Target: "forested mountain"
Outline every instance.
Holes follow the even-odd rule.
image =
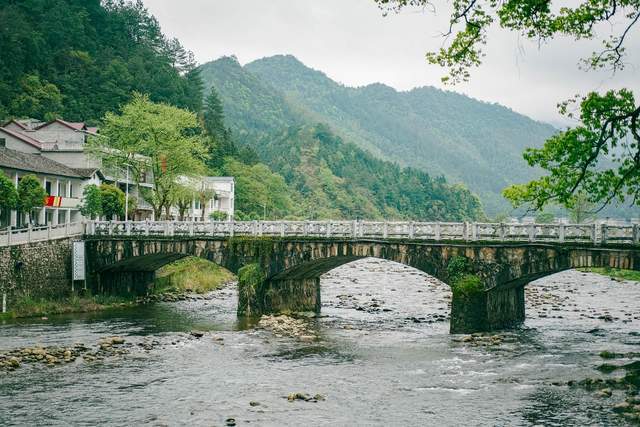
[[[283,94],[242,67],[235,58],[227,57],[201,66],[200,70],[206,89],[214,87],[223,102],[227,122],[240,142],[251,146],[270,167],[284,177],[287,183],[297,191],[299,215],[311,218],[347,217],[401,219],[461,220],[479,218],[483,215],[479,200],[462,186],[448,184],[444,178],[433,178],[423,171],[411,168],[402,168],[391,162],[378,159],[358,146],[342,139],[326,125],[315,123],[313,114],[288,101]]]
[[[146,11],[141,2],[129,2],[122,0],[0,0],[0,117],[30,117],[43,120],[59,116],[71,121],[86,121],[95,123],[108,111],[115,111],[122,104],[128,101],[134,91],[149,95],[152,100],[165,102],[197,112],[202,108],[202,83],[196,70],[192,55],[177,40],[164,38],[157,20]]]
[[[534,121],[502,106],[478,101],[462,95],[429,87],[418,88],[407,92],[400,92],[381,84],[373,84],[365,87],[353,88],[338,84],[321,72],[308,68],[293,56],[274,56],[247,64],[244,69],[279,91],[293,106],[305,111],[316,121],[326,122],[341,136],[380,157],[425,170],[434,175],[442,174],[451,180],[464,183],[480,195],[486,209],[490,214],[509,209],[499,192],[509,184],[516,182],[525,182],[536,176],[536,171],[528,167],[522,157],[524,148],[540,146],[555,130],[552,126]]]

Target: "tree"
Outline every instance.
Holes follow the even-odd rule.
[[[20,117],[32,117],[44,120],[50,120],[55,118],[59,115],[63,108],[62,103],[63,99],[59,89],[53,84],[41,80],[38,75],[27,75],[20,80],[21,91],[19,95],[13,99],[10,107],[13,114]]]
[[[231,131],[225,127],[225,119],[223,106],[216,90],[213,86],[205,101],[205,106],[203,116],[204,127],[208,136],[208,144],[209,158],[208,165],[210,168],[219,169],[224,162],[224,158],[231,156],[236,157],[238,153],[234,142],[232,138]]]
[[[143,174],[151,172],[154,179],[154,187],[150,190],[141,188],[142,197],[153,206],[156,218],[160,218],[163,211],[168,211],[174,197],[179,188],[179,179],[200,176],[205,173],[206,150],[202,138],[198,133],[198,121],[195,114],[166,104],[151,102],[147,96],[136,94],[130,103],[122,107],[120,114],[108,113],[105,117],[100,137],[95,137],[90,141],[91,151],[102,160],[106,167],[121,171],[128,165],[136,182],[140,182]]]
[[[18,200],[18,194],[14,184],[12,180],[8,177],[0,170],[0,221],[5,214],[16,207]]]
[[[109,221],[124,216],[125,206],[125,193],[117,187],[109,184],[101,184],[99,188],[100,192],[101,208],[102,213]]]
[[[577,193],[567,206],[569,212],[569,216],[572,223],[581,224],[597,218],[597,216],[595,213],[595,204],[589,202],[587,196],[583,193]]]
[[[516,206],[527,205],[539,211],[553,201],[568,206],[575,194],[584,193],[589,201],[604,206],[614,201],[631,200],[634,205],[640,203],[640,108],[630,90],[623,89],[602,94],[594,92],[559,103],[561,114],[573,117],[570,107],[578,104],[580,124],[557,134],[548,140],[541,149],[528,149],[523,156],[531,166],[539,166],[547,172],[546,176],[528,183],[509,187],[503,193]],[[614,73],[625,67],[626,44],[632,29],[640,20],[640,3],[636,0],[582,0],[566,5],[558,5],[550,1],[519,1],[464,0],[454,2],[449,27],[444,36],[453,36],[440,51],[427,53],[428,62],[449,68],[449,75],[442,80],[451,83],[468,80],[471,68],[479,66],[484,55],[482,48],[488,41],[489,28],[496,23],[504,29],[518,33],[523,37],[544,42],[556,36],[571,37],[576,40],[599,38],[597,32],[605,27],[601,23],[615,23],[620,25],[610,25],[611,32],[602,39],[602,48],[581,61],[582,67],[590,70],[609,69]],[[386,12],[397,11],[409,6],[433,6],[430,0],[375,0]]]
[[[82,204],[80,210],[83,216],[88,217],[92,220],[98,218],[103,215],[102,204],[102,193],[100,188],[96,184],[92,184],[85,187],[83,191],[83,195]]]
[[[17,191],[18,199],[17,208],[28,215],[28,222],[31,223],[33,211],[35,209],[43,206],[47,195],[45,190],[36,176],[30,174],[22,177],[19,181]]]

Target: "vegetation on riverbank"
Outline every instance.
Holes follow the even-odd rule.
[[[19,318],[40,317],[63,314],[96,312],[112,308],[131,306],[135,304],[136,300],[132,297],[97,295],[74,295],[53,300],[43,299],[35,299],[28,296],[24,296],[18,299],[9,309],[7,313],[0,313],[0,320]]]
[[[188,292],[202,294],[218,289],[226,283],[235,280],[235,276],[230,272],[214,263],[200,258],[189,257],[167,265],[162,268],[157,272],[153,294],[172,293],[183,293]]]
[[[578,271],[598,274],[616,279],[640,282],[640,272],[638,271],[620,269],[604,267],[602,268],[591,267],[587,268],[582,268]]]
[[[56,299],[37,299],[27,296],[20,297],[17,301],[11,304],[7,313],[0,313],[0,320],[5,320],[19,318],[42,317],[64,314],[97,312],[109,309],[133,306],[145,301],[137,297],[98,295],[92,295],[87,293],[83,295],[74,294],[70,296]],[[235,279],[232,273],[213,263],[199,258],[186,258],[168,265],[159,270],[153,291],[153,295],[196,293],[201,294],[210,292]]]

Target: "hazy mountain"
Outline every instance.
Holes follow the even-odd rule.
[[[380,159],[340,136],[326,125],[317,123],[317,115],[298,104],[290,102],[282,92],[245,69],[233,58],[223,58],[200,67],[206,93],[211,86],[215,87],[223,103],[227,124],[231,126],[235,137],[242,143],[250,145],[273,170],[283,176],[288,184],[299,193],[300,213],[304,216],[313,218],[344,217],[401,219],[462,220],[482,217],[482,211],[478,199],[463,186],[448,184],[444,178],[432,178],[427,172],[412,168],[403,168],[391,162]]]
[[[380,157],[425,170],[434,175],[443,174],[451,180],[462,182],[479,194],[487,211],[491,214],[508,208],[499,191],[513,182],[525,182],[536,176],[536,171],[528,167],[522,157],[523,148],[540,146],[555,130],[552,126],[538,122],[497,104],[489,104],[452,92],[443,91],[432,87],[423,87],[402,93],[380,83],[357,88],[347,87],[333,81],[321,72],[309,68],[292,56],[274,56],[246,64],[245,69],[280,91],[287,100],[316,121],[326,122],[340,135]]]

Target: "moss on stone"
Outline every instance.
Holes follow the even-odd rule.
[[[238,311],[238,315],[247,316],[259,315],[258,302],[258,296],[260,292],[260,288],[263,284],[266,278],[266,275],[263,271],[259,263],[253,263],[240,268],[238,272],[238,292],[239,296]]]
[[[460,277],[454,282],[450,285],[455,296],[456,294],[461,295],[468,297],[481,293],[485,291],[484,286],[481,279],[476,275],[471,274],[467,274]]]

